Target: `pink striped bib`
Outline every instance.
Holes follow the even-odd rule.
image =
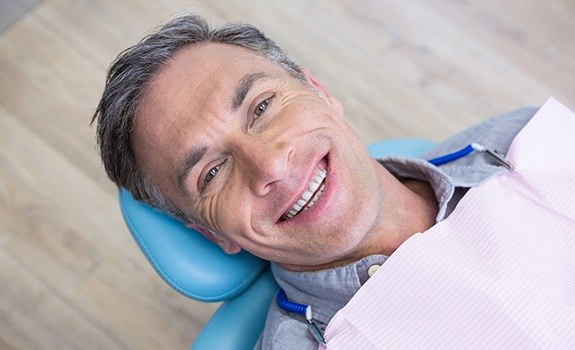
[[[448,218],[425,232],[413,236],[403,244],[330,322],[325,333],[329,349],[505,349],[575,349],[575,114],[554,99],[550,99],[515,138],[506,157],[517,170],[493,177],[482,185],[471,189]]]

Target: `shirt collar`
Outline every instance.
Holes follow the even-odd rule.
[[[379,161],[386,169],[396,177],[400,179],[407,178],[425,181],[430,184],[436,196],[439,207],[438,213],[436,219],[437,222],[442,221],[446,215],[446,210],[450,201],[453,196],[456,185],[452,178],[435,166],[423,159],[416,158],[394,157],[387,157],[379,160]]]
[[[327,324],[337,311],[344,307],[367,279],[367,271],[370,266],[383,264],[388,257],[384,255],[372,255],[350,264],[335,268],[315,271],[301,272],[296,272],[285,270],[275,263],[271,264],[273,274],[281,288],[283,288],[290,301],[311,306],[314,319],[322,323]]]

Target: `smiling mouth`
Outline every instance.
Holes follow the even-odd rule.
[[[311,180],[306,189],[302,195],[291,208],[282,217],[282,221],[291,219],[302,212],[312,207],[322,195],[325,187],[325,182],[327,175],[327,171],[324,169],[318,169],[315,175]]]

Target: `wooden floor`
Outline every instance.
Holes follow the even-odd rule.
[[[295,60],[307,66],[346,105],[347,119],[367,143],[383,138],[414,137],[439,140],[492,115],[521,106],[542,104],[550,95],[575,109],[575,3],[571,0],[470,0],[306,1],[219,1],[139,0],[113,1],[43,0],[0,34],[0,349],[186,349],[216,306],[186,300],[163,283],[144,259],[123,224],[116,200],[116,190],[106,179],[95,148],[94,128],[87,125],[103,87],[105,70],[115,55],[160,23],[186,10],[207,15],[212,22],[245,21],[258,25],[288,51]]]

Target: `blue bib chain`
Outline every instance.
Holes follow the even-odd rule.
[[[489,156],[497,163],[512,171],[514,168],[510,162],[506,160],[504,156],[499,153],[495,150],[490,150],[479,144],[475,143],[471,143],[464,148],[455,152],[445,155],[428,160],[428,162],[436,166],[439,166],[453,161],[466,156],[475,151],[484,153]]]
[[[326,347],[326,341],[321,330],[313,320],[312,309],[310,305],[300,304],[292,302],[288,300],[284,290],[280,289],[276,297],[277,304],[282,309],[288,312],[303,315],[306,319],[308,323],[308,330],[317,342]],[[514,169],[513,165],[501,154],[494,150],[490,150],[479,144],[475,143],[471,143],[465,147],[455,152],[428,160],[428,162],[436,166],[439,166],[451,162],[468,155],[475,151],[478,152],[484,153],[493,159],[498,164],[503,166],[512,172]]]
[[[308,329],[316,341],[324,346],[326,345],[325,339],[321,331],[313,320],[311,306],[302,304],[295,303],[288,300],[284,290],[280,289],[276,296],[276,300],[279,307],[284,310],[293,313],[304,315],[308,323]]]

